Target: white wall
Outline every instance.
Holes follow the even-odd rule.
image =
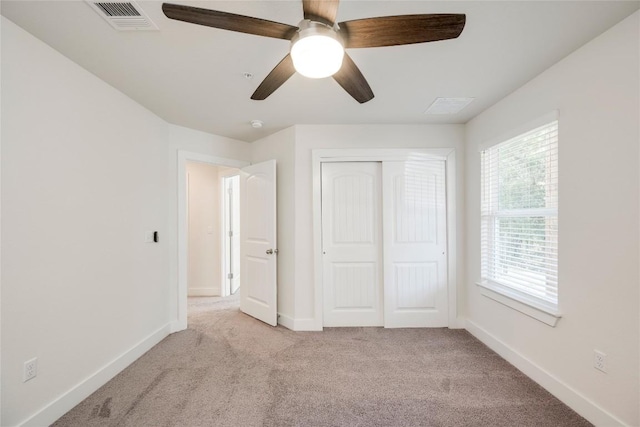
[[[196,162],[187,162],[188,231],[188,257],[188,296],[221,296],[221,279],[222,275],[221,266],[222,257],[221,248],[221,229],[223,225],[221,219],[221,191],[218,167],[209,164]]]
[[[300,125],[295,127],[295,196],[295,319],[301,325],[308,325],[311,329],[315,323],[313,229],[312,190],[312,150],[324,148],[454,148],[456,152],[457,210],[458,261],[457,277],[464,278],[464,229],[464,199],[464,125]],[[462,286],[458,286],[458,311],[462,312],[464,307]]]
[[[169,126],[169,138],[171,162],[174,163],[177,158],[176,153],[179,150],[202,154],[212,156],[248,161],[251,157],[252,144],[243,141],[207,133],[171,124]]]
[[[0,368],[2,364],[2,340],[1,323],[2,313],[1,309],[2,305],[1,292],[2,287],[1,256],[1,243],[0,246]],[[1,368],[0,371],[0,425],[2,422],[2,393]],[[2,125],[0,120],[0,189],[1,187],[1,155]],[[0,20],[0,49],[2,44],[2,28],[4,20]],[[1,220],[1,196],[0,199],[0,236],[2,235],[1,228],[2,221]],[[0,82],[2,81],[2,71],[0,66]],[[0,101],[2,98],[1,89],[2,85],[0,84]],[[1,119],[1,111],[0,113],[0,117]],[[0,111],[2,109],[0,106]]]
[[[296,249],[294,243],[294,184],[295,180],[294,171],[294,157],[295,127],[290,127],[255,142],[251,144],[252,154],[252,163],[276,159],[277,223],[277,244],[279,252],[277,258],[278,304],[279,322],[288,327],[293,329],[295,287],[294,276],[296,257]]]
[[[52,421],[117,371],[111,362],[137,356],[127,351],[152,345],[168,333],[168,246],[164,238],[167,232],[168,166],[167,162],[168,128],[167,123],[2,17],[2,32],[2,249],[2,426],[10,426],[22,422],[56,399],[61,399],[30,422],[42,425]],[[23,362],[38,356],[38,377],[28,382],[22,383]],[[160,232],[160,243],[143,243],[146,230]],[[87,379],[83,387],[73,388]]]
[[[467,205],[468,261],[467,296],[469,329],[499,350],[531,376],[535,377],[591,421],[599,425],[621,422],[631,425],[639,424],[639,252],[639,36],[639,12],[629,18],[575,52],[470,122],[467,127]],[[563,317],[554,329],[481,295],[475,283],[480,277],[479,185],[480,181],[478,144],[556,109],[559,113],[559,304]],[[593,349],[602,350],[608,357],[608,374],[593,369]]]

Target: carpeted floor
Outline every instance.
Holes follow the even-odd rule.
[[[431,329],[333,328],[320,332],[293,332],[281,327],[273,328],[240,313],[237,298],[228,299],[214,298],[192,298],[189,302],[189,329],[168,337],[108,383],[56,422],[53,426],[185,426],[464,426],[586,426],[590,424],[463,330]]]

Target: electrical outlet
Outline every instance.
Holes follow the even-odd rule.
[[[34,378],[37,376],[37,358],[33,358],[25,362],[24,363],[23,382],[25,382]]]
[[[597,350],[594,350],[594,368],[601,371],[606,373],[607,371],[606,358],[606,354],[603,353]]]

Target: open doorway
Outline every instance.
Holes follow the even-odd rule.
[[[172,308],[176,314],[176,321],[171,326],[171,330],[175,332],[187,329],[189,269],[189,222],[187,168],[189,162],[203,163],[225,168],[235,168],[240,176],[239,183],[240,218],[242,229],[238,237],[241,242],[239,268],[242,272],[240,291],[235,293],[240,297],[240,310],[246,314],[273,326],[277,325],[277,276],[276,189],[276,160],[269,160],[253,164],[246,162],[179,150],[178,155],[177,173],[178,225],[178,241],[177,286],[172,293]],[[220,292],[226,288],[220,284]],[[223,175],[231,171],[224,170]],[[209,228],[204,229],[208,235]],[[224,278],[219,283],[224,283]]]
[[[187,266],[187,295],[189,299],[189,312],[194,307],[208,306],[214,309],[219,304],[211,304],[218,301],[223,302],[225,306],[234,301],[239,305],[238,290],[240,285],[239,250],[240,223],[239,204],[239,169],[196,161],[186,161],[186,176]]]

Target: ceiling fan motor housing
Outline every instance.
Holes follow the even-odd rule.
[[[344,55],[344,43],[341,36],[334,28],[322,23],[309,20],[302,20],[299,25],[299,31],[295,34],[291,40],[291,55],[295,69],[301,74],[307,77],[316,78],[321,78],[328,77],[336,73],[340,69]]]

